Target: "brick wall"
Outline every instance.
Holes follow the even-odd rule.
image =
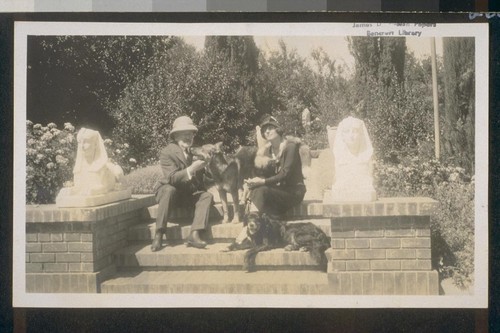
[[[114,271],[113,253],[127,244],[127,230],[130,225],[138,223],[147,211],[147,207],[154,203],[151,197],[146,196],[92,208],[65,208],[59,209],[53,205],[35,206],[27,206],[26,237],[26,292],[98,292],[100,281]]]
[[[372,203],[348,204],[334,204],[324,205],[323,210],[325,215],[331,217],[331,248],[326,251],[328,262],[328,278],[335,294],[383,294],[393,295],[438,294],[438,273],[432,270],[431,260],[430,215],[437,205],[436,201],[426,198],[385,198]]]

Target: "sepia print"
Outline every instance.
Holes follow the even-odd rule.
[[[15,126],[14,305],[36,307],[479,307],[487,306],[487,141],[488,30],[485,24],[355,23],[251,23],[183,24],[15,22]]]

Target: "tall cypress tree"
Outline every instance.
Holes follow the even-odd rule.
[[[473,172],[474,166],[474,155],[475,91],[474,38],[462,38],[450,37],[448,38],[443,38],[443,52],[444,64],[445,104],[443,117],[443,157],[452,160],[470,172]]]

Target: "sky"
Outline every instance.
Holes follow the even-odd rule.
[[[320,36],[316,37],[312,36],[303,37],[297,36],[254,36],[254,41],[260,50],[268,54],[271,52],[279,49],[279,41],[281,37],[290,50],[295,49],[301,57],[308,58],[313,50],[321,47],[332,59],[336,60],[337,65],[345,65],[348,72],[352,71],[354,64],[354,60],[349,51],[347,41],[344,36]],[[431,52],[431,38],[421,37],[406,37],[407,47],[409,51],[414,53],[417,58],[430,56]],[[186,42],[194,46],[199,50],[203,50],[204,40],[204,36],[183,36]],[[438,56],[442,56],[442,38],[436,38],[436,52]]]

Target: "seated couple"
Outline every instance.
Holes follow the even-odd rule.
[[[160,161],[163,177],[155,187],[156,200],[159,204],[156,222],[156,229],[154,238],[151,248],[153,252],[162,249],[162,240],[170,210],[176,205],[194,208],[194,215],[190,234],[185,245],[200,248],[206,247],[207,243],[201,239],[200,231],[204,230],[208,227],[209,212],[214,198],[206,189],[203,183],[203,173],[206,162],[199,160],[193,161],[189,149],[192,144],[197,128],[189,117],[183,115],[174,121],[170,136],[173,142],[167,145],[160,153]],[[281,129],[275,118],[267,115],[260,124],[260,129],[262,136],[266,141],[262,153],[274,160],[275,169],[272,176],[266,178],[256,177],[245,180],[250,190],[251,211],[256,211],[273,216],[281,216],[288,210],[302,201],[306,191],[299,152],[299,144],[285,138]]]

